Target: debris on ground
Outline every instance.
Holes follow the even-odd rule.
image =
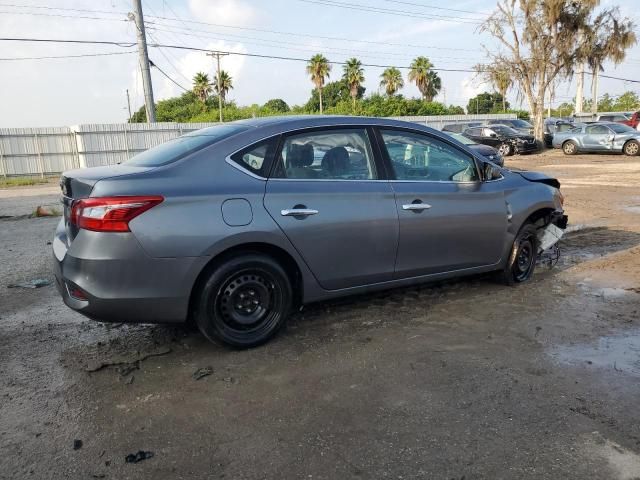
[[[213,368],[211,367],[201,367],[203,368],[198,368],[192,375],[192,376],[195,380],[199,380],[203,378],[212,374],[213,374]]]
[[[35,211],[34,214],[35,217],[42,217],[59,216],[62,214],[61,213],[58,209],[54,207],[49,205],[44,205],[46,206],[38,206]]]
[[[82,440],[76,439],[75,439],[73,443],[73,448],[74,450],[78,450],[82,448],[83,444]]]
[[[45,279],[35,279],[29,281],[21,282],[13,284],[9,284],[6,288],[19,288],[34,289],[39,288],[50,285],[52,281]]]
[[[142,352],[133,358],[122,357],[103,360],[97,360],[89,361],[85,368],[87,372],[92,373],[108,367],[119,367],[119,371],[123,377],[135,370],[140,369],[140,363],[148,358],[165,355],[172,352],[171,347],[159,347],[161,348],[148,352]]]
[[[128,463],[137,463],[144,460],[154,457],[154,453],[150,451],[145,451],[141,450],[134,454],[128,454],[125,458],[125,462]]]

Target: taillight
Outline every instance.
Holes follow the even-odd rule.
[[[129,232],[129,222],[136,217],[163,201],[163,196],[124,196],[120,197],[102,197],[81,199],[73,202],[70,217],[70,222],[79,228],[88,230],[104,232]]]

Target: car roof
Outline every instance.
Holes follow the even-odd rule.
[[[287,116],[275,116],[255,118],[235,121],[229,123],[234,124],[245,125],[256,128],[278,126],[285,128],[301,128],[319,126],[344,125],[379,125],[407,127],[425,126],[417,123],[404,121],[381,117],[348,116],[344,115],[289,115]]]

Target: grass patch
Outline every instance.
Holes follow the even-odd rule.
[[[0,188],[16,187],[25,186],[30,186],[44,184],[49,183],[52,179],[44,178],[17,177],[15,178],[0,178]]]

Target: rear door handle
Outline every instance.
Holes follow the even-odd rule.
[[[419,211],[425,210],[431,208],[431,205],[424,203],[412,203],[410,204],[406,204],[402,205],[402,210]]]
[[[302,208],[295,208],[291,209],[285,209],[281,210],[281,216],[306,216],[315,215],[319,213],[319,211],[314,209]]]

